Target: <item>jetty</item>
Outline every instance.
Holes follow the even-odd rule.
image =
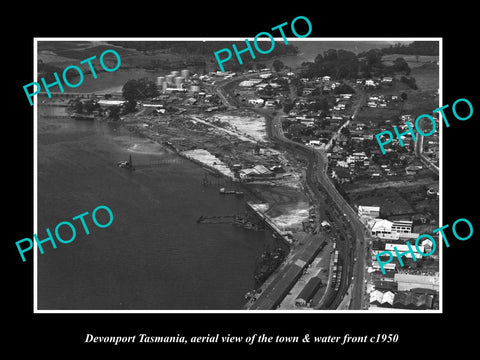
[[[271,230],[272,230],[274,234],[284,241],[289,246],[293,244],[293,240],[291,236],[291,232],[281,230],[270,218],[265,212],[262,212],[262,204],[258,204],[251,202],[247,202],[246,205],[248,210],[255,214],[259,218],[260,218],[265,225]]]
[[[252,218],[250,214],[246,213],[241,213],[239,214],[228,215],[212,216],[204,216],[202,215],[195,221],[199,224],[231,224],[235,226],[241,227],[248,230],[261,231],[265,230],[264,224]]]

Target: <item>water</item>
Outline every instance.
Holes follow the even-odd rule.
[[[70,244],[59,244],[55,250],[46,242],[44,255],[38,254],[38,309],[71,309],[170,310],[241,309],[245,301],[243,295],[254,287],[254,263],[266,246],[274,246],[270,232],[252,232],[229,224],[213,225],[195,223],[199,215],[225,215],[245,211],[245,200],[218,194],[218,187],[203,187],[204,169],[163,149],[160,145],[132,135],[115,124],[110,124],[49,117],[39,117],[38,126],[38,234],[40,240],[47,237],[45,227],[53,231],[57,224],[87,211],[91,214],[98,205],[107,205],[115,215],[112,225],[103,229],[95,227],[89,214],[85,219],[91,235],[86,236],[79,221],[75,221],[78,237]],[[117,167],[115,162],[128,159],[129,153],[139,170],[133,172]],[[158,167],[140,167],[151,162],[162,162]],[[64,239],[70,238],[71,234],[64,226],[65,232]],[[49,108],[50,115],[59,109]],[[107,218],[98,221],[107,223]]]

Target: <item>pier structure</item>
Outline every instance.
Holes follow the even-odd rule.
[[[269,228],[278,236],[285,242],[289,245],[293,245],[293,241],[290,237],[288,232],[281,230],[270,218],[266,213],[262,211],[262,204],[258,204],[251,202],[247,202],[246,205],[248,210],[249,210],[256,214],[265,224]]]

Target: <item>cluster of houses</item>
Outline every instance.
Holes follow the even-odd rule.
[[[293,134],[288,127],[284,126],[285,135],[295,141],[312,146],[320,146],[329,142],[332,136],[337,132],[347,119],[346,112],[350,107],[352,99],[352,94],[348,93],[339,93],[341,94],[332,95],[333,99],[333,104],[329,104],[328,112],[324,112],[317,99],[307,96],[300,96],[293,102],[292,107],[282,119],[283,123],[295,123],[303,127],[300,134]]]
[[[382,307],[420,310],[425,309],[438,309],[438,302],[439,280],[438,271],[429,269],[438,269],[438,266],[431,266],[426,269],[422,268],[423,254],[427,254],[434,250],[434,244],[426,237],[416,246],[412,246],[414,259],[406,242],[415,243],[416,238],[421,234],[412,232],[413,228],[413,220],[397,220],[391,221],[381,218],[380,206],[359,206],[358,208],[358,215],[369,231],[373,239],[371,247],[371,264],[369,268],[370,280],[368,287],[370,295],[370,308]],[[383,265],[385,275],[381,270],[376,255],[389,250],[395,259],[389,263]],[[426,261],[432,262],[438,265],[438,249]],[[397,251],[402,257],[403,267],[398,266]]]
[[[370,293],[370,309],[379,308],[392,308],[410,310],[418,310],[439,309],[439,303],[437,291],[426,291],[423,289],[413,289],[409,291],[403,291],[393,292],[388,290],[383,292],[378,290],[375,290]]]
[[[394,78],[386,76],[378,79],[357,79],[355,83],[358,86],[362,86],[366,89],[377,89],[385,85],[390,86],[393,82]]]
[[[385,108],[392,102],[398,102],[400,99],[399,95],[372,95],[368,97],[367,102],[367,106],[371,108]]]
[[[240,82],[239,87],[236,91],[236,96],[243,102],[256,107],[261,107],[274,108],[280,106],[287,97],[289,89],[288,84],[289,76],[284,74],[278,74],[274,75],[270,72],[263,72],[258,74],[255,78],[251,78]]]
[[[303,85],[302,92],[301,96],[304,97],[308,96],[317,89],[324,94],[330,94],[334,92],[334,91],[342,86],[342,83],[337,81],[332,81],[331,76],[325,76],[321,77],[315,77],[311,79],[303,78],[300,79]]]

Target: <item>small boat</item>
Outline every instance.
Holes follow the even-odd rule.
[[[224,188],[220,188],[219,193],[222,194],[233,194],[237,196],[238,197],[243,197],[244,195],[244,193],[240,191],[232,190],[227,190]]]
[[[131,153],[129,156],[129,160],[127,161],[121,161],[117,163],[118,166],[122,168],[131,169],[129,170],[134,170],[133,164],[132,162]]]

